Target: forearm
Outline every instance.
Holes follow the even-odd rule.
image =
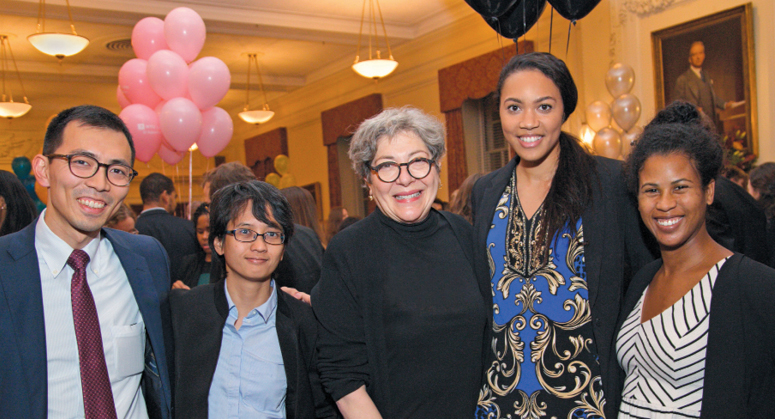
[[[382,417],[366,390],[364,385],[356,390],[340,399],[336,402],[338,409],[345,419],[382,419]]]

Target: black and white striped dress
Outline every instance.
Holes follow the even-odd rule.
[[[622,326],[616,342],[617,356],[626,376],[618,418],[644,418],[677,419],[699,417],[702,403],[709,316],[712,291],[719,270],[727,258],[720,260],[687,294],[669,308],[646,322],[641,323],[643,301],[648,288],[644,290],[638,302]]]

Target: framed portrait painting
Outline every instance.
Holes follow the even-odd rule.
[[[658,110],[676,100],[684,100],[692,103],[704,113],[720,135],[738,142],[753,153],[758,155],[755,63],[752,21],[752,4],[748,3],[743,5],[657,31],[652,33],[656,102]]]

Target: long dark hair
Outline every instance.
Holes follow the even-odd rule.
[[[294,223],[307,227],[313,230],[321,241],[324,236],[320,227],[318,220],[315,200],[311,193],[306,189],[296,186],[280,189],[280,192],[288,201],[292,209]]]
[[[34,202],[20,180],[14,174],[0,169],[0,195],[4,199],[6,207],[6,214],[5,219],[0,228],[0,236],[13,233],[19,231],[33,222],[37,216],[37,211]]]
[[[587,152],[578,139],[562,131],[559,140],[560,154],[557,168],[544,204],[544,233],[539,236],[539,240],[545,242],[559,235],[565,228],[574,229],[583,212],[592,202],[593,186],[598,180],[595,159]],[[505,82],[508,77],[521,71],[532,70],[539,71],[553,82],[560,92],[564,110],[563,121],[575,110],[578,99],[577,89],[569,70],[563,61],[548,53],[537,52],[514,56],[501,71],[497,90],[499,105],[501,91]],[[546,252],[550,246],[545,246]]]

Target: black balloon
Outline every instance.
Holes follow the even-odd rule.
[[[574,21],[581,19],[587,15],[599,4],[601,0],[548,0],[549,2],[560,15],[569,20]]]
[[[487,18],[498,17],[503,15],[521,1],[519,0],[465,0],[465,2],[486,19]]]
[[[499,17],[485,17],[485,21],[497,32],[504,37],[512,39],[516,39],[524,34],[537,22],[543,11],[546,5],[546,0],[523,0],[511,8],[503,15]]]

